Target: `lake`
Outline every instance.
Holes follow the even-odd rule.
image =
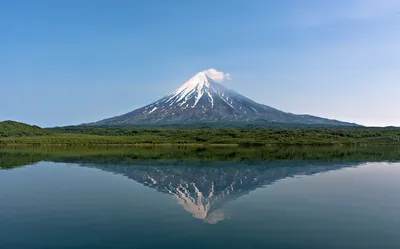
[[[322,160],[172,160],[131,160],[133,156],[107,157],[98,154],[87,156],[42,155],[38,153],[21,153],[17,151],[0,153],[0,161],[4,169],[0,171],[0,248],[10,249],[75,248],[293,248],[400,248],[400,180],[400,163],[381,160]]]

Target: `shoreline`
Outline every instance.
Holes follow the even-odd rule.
[[[115,147],[176,147],[228,147],[255,148],[272,147],[357,147],[380,146],[387,146],[400,147],[400,143],[269,143],[261,144],[263,143],[251,144],[230,143],[228,144],[212,144],[190,143],[140,143],[136,144],[130,143],[1,143],[0,139],[0,148],[11,147]]]

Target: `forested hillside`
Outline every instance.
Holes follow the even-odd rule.
[[[14,121],[2,121],[4,122],[0,122],[0,137],[11,137],[32,136],[45,135],[49,134],[49,132],[37,126],[34,126]]]

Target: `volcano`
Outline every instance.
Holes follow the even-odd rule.
[[[352,126],[355,124],[308,115],[298,115],[281,111],[266,105],[260,104],[214,81],[204,72],[199,72],[176,90],[170,94],[150,104],[143,107],[122,115],[106,119],[91,124],[94,125],[110,125],[114,126],[123,125],[153,125],[186,124],[225,123],[248,124],[259,122],[267,123],[298,124],[306,124]]]

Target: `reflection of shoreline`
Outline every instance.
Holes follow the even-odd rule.
[[[303,161],[326,162],[363,162],[396,161],[400,160],[400,146],[276,146],[254,147],[212,147],[208,146],[194,147],[182,145],[182,147],[169,147],[155,146],[147,147],[95,146],[84,147],[70,146],[38,146],[16,147],[2,147],[0,144],[0,170],[14,168],[36,163],[42,161],[82,163],[84,162],[105,164],[103,163],[147,165],[183,165],[196,163],[200,163],[212,165],[216,163],[235,164],[251,164],[258,165],[267,162],[279,161],[284,162],[290,161],[295,162]]]
[[[311,164],[306,162],[289,163],[279,162],[250,166],[245,164],[235,165],[209,166],[199,165],[187,166],[144,166],[109,164],[81,164],[81,166],[88,167],[97,168],[111,173],[123,175],[145,186],[156,189],[158,191],[170,195],[188,212],[194,217],[210,224],[215,224],[227,218],[221,208],[226,203],[234,200],[258,188],[271,184],[282,179],[299,175],[311,175],[349,167],[359,166],[355,163],[315,163]]]

